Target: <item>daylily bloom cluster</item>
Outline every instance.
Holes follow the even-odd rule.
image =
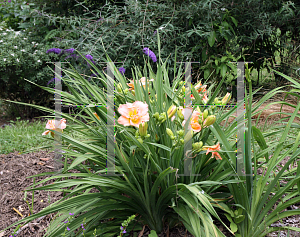
[[[202,101],[205,103],[203,104],[207,104],[208,100],[207,93],[208,95],[208,91],[206,89],[207,85],[202,85],[201,81],[199,82],[195,85],[195,90],[196,88],[197,92],[203,94],[203,96]],[[191,99],[195,99],[196,98],[192,95],[191,94]]]

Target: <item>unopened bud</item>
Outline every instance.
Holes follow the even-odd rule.
[[[181,108],[178,108],[177,111],[178,117],[183,120],[184,120],[184,116],[182,112]]]
[[[133,90],[131,91],[134,96],[135,96],[135,91]]]
[[[231,94],[229,93],[227,93],[224,97],[221,102],[222,102],[222,105],[226,105],[230,100],[231,98]]]
[[[168,110],[167,112],[168,116],[168,118],[170,118],[174,116],[176,112],[177,107],[175,105],[171,105]]]
[[[206,108],[203,113],[203,119],[206,119],[208,115],[208,110]]]
[[[139,132],[140,131],[136,130],[135,135],[136,138],[139,137]]]
[[[143,137],[145,137],[147,134],[148,123],[147,122],[143,122],[139,124],[139,134]]]
[[[127,87],[124,91],[125,95],[128,94],[129,90]]]
[[[120,94],[122,91],[122,86],[120,82],[117,86],[117,90]]]
[[[197,111],[200,113],[201,113],[201,111],[199,107],[197,105],[196,110]]]
[[[157,112],[153,114],[153,117],[157,119],[158,121],[159,117],[159,113]]]
[[[184,139],[180,139],[180,143],[183,144],[184,144]]]
[[[174,137],[174,135],[171,129],[167,128],[166,129],[167,134],[171,137]]]
[[[184,130],[180,130],[178,132],[177,130],[177,134],[180,136],[183,136],[184,134]]]
[[[207,117],[204,121],[203,126],[207,127],[213,124],[216,120],[216,119],[215,115],[211,115]]]
[[[197,142],[193,144],[192,145],[193,150],[197,151],[201,149],[203,145],[203,142],[201,141],[199,142]]]

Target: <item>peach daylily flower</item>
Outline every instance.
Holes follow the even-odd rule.
[[[66,128],[66,119],[61,119],[61,121],[60,121],[57,129],[55,126],[55,120],[48,120],[47,124],[46,125],[46,129],[49,129],[59,131],[61,130],[62,133],[62,130]],[[53,136],[54,134],[54,133],[48,130],[46,131],[41,135],[46,135],[51,132]]]
[[[220,145],[219,143],[215,145],[210,147],[204,147],[201,149],[206,150],[207,150],[206,155],[210,152],[212,152],[212,157],[210,158],[214,158],[222,160],[221,156],[220,155],[217,151],[221,150],[220,149]]]
[[[192,114],[190,123],[191,127],[191,129],[195,132],[200,132],[202,128],[201,127],[201,126],[198,121],[198,120],[200,116],[200,112],[196,111],[195,110]],[[188,108],[184,108],[186,109],[182,109],[183,116],[184,114],[185,113],[186,113]],[[182,123],[182,126],[184,126],[186,122],[186,121],[185,119]]]
[[[205,104],[207,104],[208,100],[209,100],[206,93],[205,93],[202,99]]]
[[[122,116],[118,119],[118,123],[123,125],[126,126],[134,126],[138,128],[140,123],[144,122],[149,121],[148,106],[147,104],[140,101],[136,101],[133,103],[129,103],[123,104],[119,106],[118,111],[121,115]]]
[[[146,87],[146,79],[147,78],[143,77],[139,80],[140,85],[144,87],[145,89]],[[131,82],[126,84],[130,87],[129,90],[129,91],[134,90],[134,81],[132,80],[129,81]],[[154,81],[154,79],[150,79],[152,80],[148,80],[150,81]]]

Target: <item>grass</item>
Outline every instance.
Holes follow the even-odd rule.
[[[27,120],[19,121],[18,119],[16,122],[10,121],[11,126],[7,126],[4,128],[0,129],[0,154],[6,154],[11,153],[17,151],[21,153],[25,152],[25,151],[33,148],[34,147],[39,147],[53,143],[53,142],[50,138],[49,140],[42,138],[42,134],[45,130],[45,124],[40,121],[35,122],[31,123]]]

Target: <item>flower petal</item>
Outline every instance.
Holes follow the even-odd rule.
[[[119,116],[118,123],[125,126],[130,126],[131,125],[130,120],[130,119],[123,116],[121,116],[120,118]]]

